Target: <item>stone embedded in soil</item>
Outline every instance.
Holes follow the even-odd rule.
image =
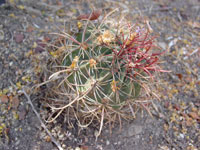
[[[131,136],[129,137],[140,134],[141,133],[143,128],[142,129],[142,125],[138,125],[132,124],[134,125],[129,126],[128,130],[126,130],[128,131],[123,133],[125,137],[129,136],[127,137]]]
[[[16,33],[14,37],[16,42],[19,43],[21,43],[23,41],[24,37],[24,35],[20,33]]]

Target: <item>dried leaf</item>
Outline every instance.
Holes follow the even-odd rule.
[[[188,117],[186,117],[186,125],[188,126],[192,126],[192,118]]]
[[[200,28],[200,23],[199,22],[189,21],[188,20],[188,25],[192,27],[193,28]]]
[[[200,119],[200,118],[196,112],[191,112],[188,114],[191,118],[196,119]]]
[[[178,77],[181,81],[183,77],[182,74],[176,74],[177,78]]]
[[[60,9],[56,11],[56,15],[60,17],[62,17],[66,15],[66,14],[64,9]]]
[[[180,105],[179,107],[176,103],[175,105],[174,103],[173,108],[178,111],[180,110]]]
[[[26,31],[30,33],[31,32],[35,29],[34,28],[33,26],[28,26],[28,27]]]
[[[50,136],[46,136],[45,139],[46,142],[51,142],[51,137]]]
[[[168,131],[169,127],[169,125],[168,124],[164,124],[163,127],[165,131]]]
[[[35,52],[38,53],[40,53],[44,51],[45,49],[46,44],[41,40],[37,40],[34,44],[35,48]]]
[[[81,148],[81,150],[89,150],[89,147],[84,145],[82,145]]]
[[[8,103],[9,100],[7,95],[2,95],[1,97],[0,95],[0,99],[2,103]]]
[[[22,10],[26,9],[24,8],[26,7],[22,5],[18,5],[17,7]]]
[[[15,14],[14,13],[12,13],[8,15],[10,16],[8,17],[16,18]]]
[[[102,10],[94,10],[92,13],[88,14],[84,14],[77,17],[77,20],[84,20],[85,19],[94,20],[98,19],[102,12]]]
[[[12,98],[11,101],[12,107],[16,109],[19,105],[19,101],[18,96],[16,96]]]
[[[13,111],[13,118],[17,120],[19,120],[19,116],[17,112]]]
[[[18,89],[21,89],[22,87],[21,82],[17,82],[16,85]]]

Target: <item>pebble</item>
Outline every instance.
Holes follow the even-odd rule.
[[[76,147],[75,150],[82,150],[78,147]]]
[[[19,146],[20,140],[17,140],[15,143],[16,147],[18,144]]]
[[[13,64],[12,60],[9,64],[9,66],[12,66]]]
[[[41,132],[40,134],[40,138],[43,139],[46,135],[46,133],[45,132]]]
[[[66,146],[65,144],[64,144],[62,144],[62,148],[64,148],[65,150]]]
[[[64,134],[60,134],[59,136],[58,134],[58,139],[61,140],[63,140],[64,136]]]
[[[16,43],[21,43],[23,41],[24,37],[24,35],[20,33],[16,33],[14,38],[15,38]]]
[[[31,127],[26,128],[30,131],[31,129]]]
[[[107,139],[106,144],[107,145],[111,144],[110,143]]]
[[[109,133],[109,130],[105,130],[105,133]]]
[[[4,40],[4,33],[1,29],[0,31],[0,41],[3,40]]]
[[[183,139],[184,138],[184,134],[179,133],[181,134],[178,135],[180,136],[178,137]]]
[[[133,125],[129,127],[128,132],[127,134],[126,132],[126,136],[131,136],[136,135],[141,133],[143,129],[141,125]]]

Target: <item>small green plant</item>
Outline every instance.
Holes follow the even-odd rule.
[[[120,125],[122,119],[131,119],[135,118],[135,114],[141,106],[148,110],[148,105],[151,101],[146,100],[152,95],[151,87],[153,86],[154,75],[153,72],[160,72],[165,71],[158,68],[157,62],[160,56],[163,52],[155,43],[155,37],[151,35],[152,30],[148,24],[133,24],[124,20],[117,21],[108,18],[111,13],[105,16],[101,22],[93,23],[90,18],[94,13],[87,15],[81,18],[82,20],[77,22],[77,31],[69,33],[66,32],[56,33],[59,38],[47,49],[50,55],[50,59],[48,64],[48,68],[52,73],[47,81],[43,83],[48,85],[47,87],[49,91],[47,95],[48,102],[50,107],[55,114],[54,118],[50,118],[47,122],[51,122],[57,118],[63,112],[69,115],[67,117],[75,117],[80,127],[86,127],[92,123],[98,123],[99,127],[99,132],[97,136],[100,135],[103,125],[109,123],[111,128],[119,119]]]

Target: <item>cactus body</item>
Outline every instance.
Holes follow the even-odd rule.
[[[84,124],[88,125],[95,119],[101,123],[100,132],[104,121],[115,122],[117,115],[121,122],[121,118],[134,118],[136,110],[134,106],[138,104],[135,100],[139,99],[141,95],[145,96],[145,92],[149,93],[148,83],[154,78],[152,73],[156,71],[163,71],[155,64],[158,60],[158,56],[162,54],[159,48],[154,43],[154,37],[151,36],[148,27],[144,25],[142,26],[134,24],[120,22],[116,24],[114,24],[103,22],[100,24],[94,24],[88,20],[86,22],[78,23],[78,31],[70,35],[66,33],[58,34],[63,37],[55,50],[49,52],[51,53],[60,55],[57,57],[53,56],[57,66],[61,66],[62,70],[59,70],[50,77],[52,80],[56,75],[55,83],[58,83],[54,90],[60,92],[56,92],[58,97],[66,100],[64,106],[56,107],[54,109],[63,111],[63,109],[73,110],[74,113],[80,124]],[[65,92],[70,94],[62,94]],[[62,52],[59,51],[62,47]]]

